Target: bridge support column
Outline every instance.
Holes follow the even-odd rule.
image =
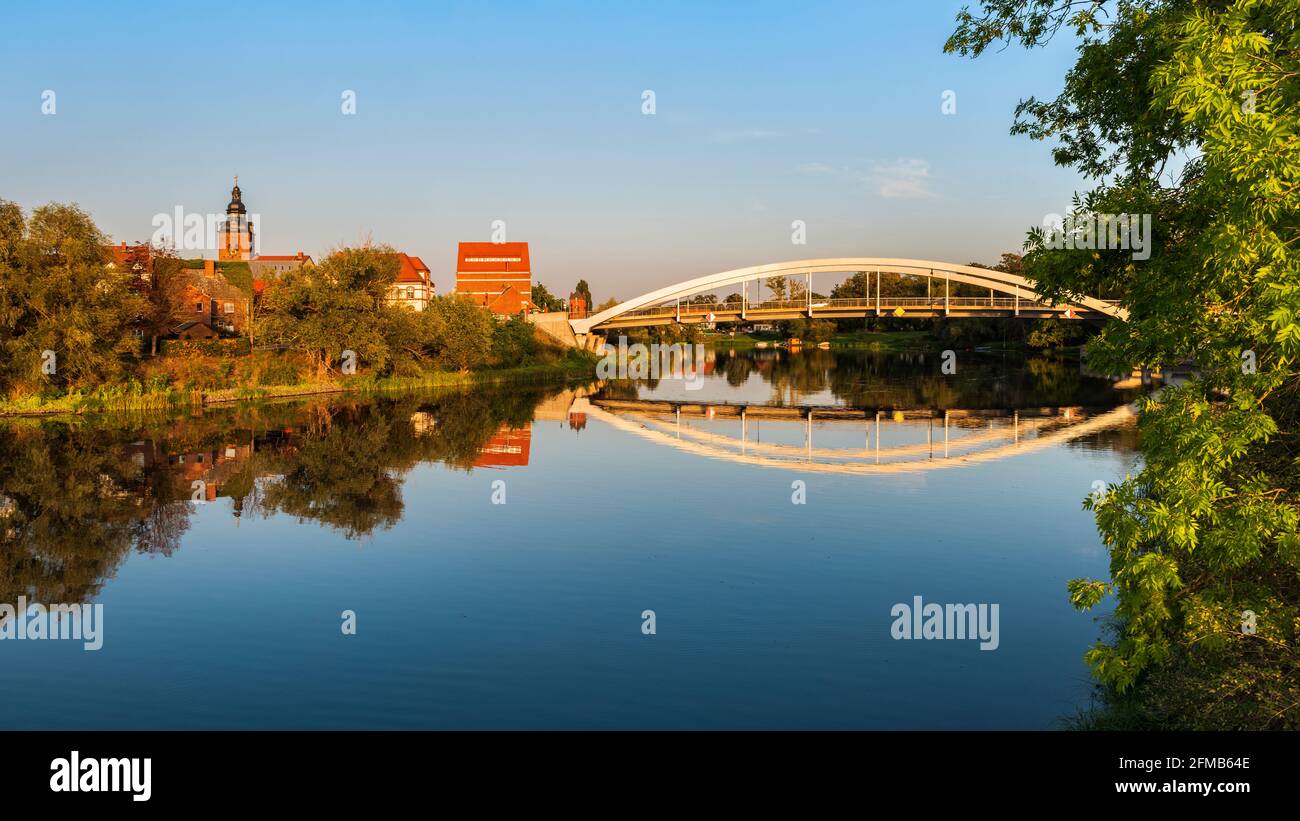
[[[741,425],[741,452],[743,456],[746,451],[747,429],[747,415],[746,408],[742,407],[740,411]]]
[[[881,314],[881,273],[879,268],[877,269],[876,286],[876,314],[879,318]]]
[[[879,464],[880,460],[880,411],[876,411],[875,416],[875,449],[876,463]]]
[[[806,457],[807,461],[811,461],[812,457],[812,445],[813,433],[812,428],[813,416],[813,412],[810,408],[807,413],[806,432]]]
[[[947,272],[945,272],[945,285],[944,308],[944,313],[945,317],[949,315],[950,311],[950,280]]]

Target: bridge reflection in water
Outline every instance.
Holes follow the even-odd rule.
[[[700,456],[755,465],[810,472],[860,474],[912,472],[958,467],[1026,454],[1129,423],[1137,414],[1131,403],[1100,410],[1081,407],[1028,408],[1006,411],[774,406],[608,399],[576,398],[572,410],[649,441]],[[814,441],[817,428],[834,427],[837,440],[856,428],[862,447],[817,447]],[[760,424],[776,422],[785,435],[802,428],[802,444],[796,445],[761,440]],[[882,446],[882,427],[890,441]],[[906,441],[923,435],[924,441]]]

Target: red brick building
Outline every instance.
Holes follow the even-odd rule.
[[[588,317],[589,307],[585,295],[575,292],[569,296],[568,311],[568,315],[570,319],[584,319]]]
[[[531,271],[528,242],[493,243],[489,242],[463,242],[458,245],[455,293],[469,298],[499,315],[514,315],[531,308]]]

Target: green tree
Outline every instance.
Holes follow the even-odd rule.
[[[530,297],[533,303],[541,310],[546,312],[564,311],[565,305],[563,300],[551,294],[542,283],[538,283],[532,286]]]
[[[265,344],[281,346],[307,354],[319,378],[339,364],[344,351],[353,351],[361,363],[382,372],[389,368],[393,353],[387,327],[393,311],[402,310],[399,306],[388,306],[386,296],[398,272],[398,259],[392,249],[382,247],[342,248],[316,266],[291,269],[269,283],[261,299],[256,336]]]
[[[497,323],[493,329],[491,345],[492,356],[496,364],[511,367],[518,366],[528,361],[535,355],[538,346],[534,325],[522,316],[516,315],[503,322]]]
[[[142,325],[144,331],[149,337],[149,355],[156,355],[159,336],[168,335],[180,321],[186,306],[186,275],[183,261],[177,258],[169,249],[148,246],[148,286],[145,292],[147,303]]]
[[[1300,621],[1300,447],[1296,427],[1300,403],[1300,235],[1300,80],[1300,4],[1293,0],[1122,0],[1112,6],[1054,0],[985,0],[978,15],[964,9],[945,50],[974,55],[1003,40],[1039,47],[1063,27],[1080,37],[1078,58],[1056,100],[1021,102],[1013,132],[1056,141],[1055,159],[1098,181],[1074,203],[1075,215],[1152,214],[1154,253],[1144,262],[1121,250],[1078,251],[1055,247],[1041,229],[1030,230],[1024,271],[1049,298],[1109,293],[1129,312],[1128,322],[1111,323],[1090,347],[1090,361],[1105,370],[1188,361],[1196,374],[1185,386],[1164,389],[1141,406],[1142,470],[1088,501],[1111,555],[1110,579],[1071,581],[1069,592],[1076,606],[1088,608],[1115,593],[1117,637],[1088,651],[1087,660],[1116,703],[1134,706],[1138,720],[1163,726],[1300,727],[1300,673],[1297,644]]]
[[[585,279],[580,279],[575,286],[573,293],[577,295],[581,295],[585,298],[587,307],[590,312],[595,304],[589,285]]]
[[[487,310],[466,299],[454,296],[434,298],[422,317],[425,322],[424,340],[428,354],[439,367],[454,370],[465,370],[481,366],[486,363],[491,353],[494,327],[494,321]]]
[[[126,376],[141,347],[134,330],[146,309],[145,300],[132,285],[133,273],[106,267],[106,239],[89,216],[76,205],[51,204],[35,209],[26,221],[18,205],[0,199],[0,346],[3,350],[0,381],[9,392],[54,394],[68,389],[90,388]]]
[[[766,286],[771,293],[774,301],[784,301],[787,297],[787,292],[788,284],[787,277],[783,276],[775,276],[766,278]]]

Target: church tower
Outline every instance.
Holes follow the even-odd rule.
[[[255,255],[253,228],[248,219],[246,208],[241,199],[241,192],[236,175],[234,186],[231,193],[231,200],[226,211],[226,220],[221,223],[219,241],[219,261],[251,260]]]

